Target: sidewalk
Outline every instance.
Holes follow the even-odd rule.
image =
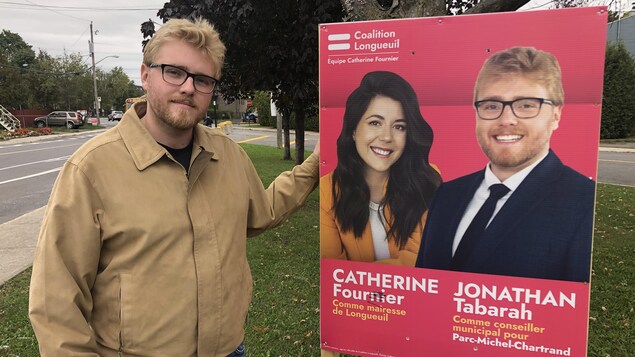
[[[31,266],[40,226],[44,214],[45,206],[5,223],[0,225],[0,286],[24,270]],[[46,140],[54,140],[62,136],[81,135],[87,133],[86,132],[70,133],[14,139],[0,142],[1,145],[15,144]],[[635,153],[635,143],[612,143],[610,144],[601,144],[600,151],[609,152],[630,152]],[[234,125],[232,130],[249,130],[275,132],[277,129],[266,128],[255,125]],[[105,131],[105,130],[94,130],[89,132],[94,133]]]
[[[30,143],[40,141],[47,141],[56,140],[61,137],[70,136],[75,136],[84,135],[88,133],[93,133],[97,134],[105,131],[108,129],[96,129],[94,130],[87,130],[78,132],[66,133],[59,133],[47,135],[34,136],[15,138],[8,140],[4,140],[0,141],[0,146],[13,145],[17,144]]]
[[[0,225],[0,286],[24,270],[31,266],[39,232],[46,205],[10,221]]]
[[[635,143],[625,142],[623,143],[600,143],[599,151],[606,152],[628,152],[635,153]]]

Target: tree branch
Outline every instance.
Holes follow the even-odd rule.
[[[504,12],[516,11],[517,10],[524,5],[530,1],[528,0],[483,0],[470,9],[465,12],[465,14],[487,13]]]

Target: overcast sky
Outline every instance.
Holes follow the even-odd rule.
[[[53,1],[37,0],[20,0],[6,1],[0,0],[0,29],[19,34],[27,44],[31,45],[36,54],[42,50],[55,57],[78,52],[85,57],[86,64],[91,65],[88,44],[90,37],[90,23],[93,23],[95,47],[95,60],[99,61],[107,56],[118,55],[120,58],[106,58],[96,66],[108,72],[115,66],[122,67],[124,71],[136,84],[140,86],[140,67],[142,60],[141,43],[143,39],[140,29],[142,23],[151,19],[158,24],[163,23],[157,16],[158,10],[162,8],[166,0],[57,0]],[[522,8],[534,10],[549,8],[550,0],[532,0]],[[612,0],[626,9],[630,9],[631,0]],[[596,0],[595,3],[607,3],[611,0]]]
[[[162,20],[157,17],[158,10],[162,8],[166,0],[109,0],[105,1],[89,0],[58,0],[54,1],[34,0],[15,0],[11,1],[0,1],[0,29],[16,33],[37,53],[41,50],[55,57],[78,52],[83,56],[87,65],[92,65],[89,54],[90,26],[91,20],[93,25],[95,48],[95,61],[99,61],[105,57],[116,55],[120,58],[106,58],[96,66],[107,72],[116,66],[122,67],[124,71],[136,84],[140,85],[140,66],[142,62],[142,43],[143,38],[140,28],[142,23],[151,19],[156,23],[162,24]]]

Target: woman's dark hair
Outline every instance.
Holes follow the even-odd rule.
[[[440,174],[429,164],[428,158],[433,140],[433,131],[421,115],[418,100],[415,91],[409,83],[397,74],[385,71],[375,71],[365,75],[360,84],[347,99],[342,130],[337,141],[337,149],[338,163],[333,173],[333,191],[335,215],[345,233],[352,230],[356,238],[360,238],[369,220],[369,212],[370,190],[364,178],[364,162],[357,151],[353,136],[359,122],[374,98],[378,96],[385,96],[400,103],[406,120],[406,144],[401,156],[390,169],[386,193],[380,205],[381,210],[390,209],[392,220],[388,223],[390,228],[387,234],[388,239],[394,239],[399,249],[403,248],[429,206],[434,192],[441,182]]]

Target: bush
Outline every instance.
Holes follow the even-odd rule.
[[[276,127],[276,118],[271,116],[270,117],[271,109],[270,100],[270,96],[269,92],[263,91],[256,91],[253,98],[252,103],[252,107],[258,114],[258,121],[261,126]]]
[[[305,131],[319,131],[319,121],[317,116],[308,116],[308,114],[305,118]],[[290,125],[290,130],[295,130],[296,127],[295,122],[295,116],[293,113],[291,118]]]
[[[624,138],[631,135],[635,121],[635,60],[626,49],[622,42],[607,45],[606,54],[604,78],[604,89],[602,107],[601,138],[606,139]]]

